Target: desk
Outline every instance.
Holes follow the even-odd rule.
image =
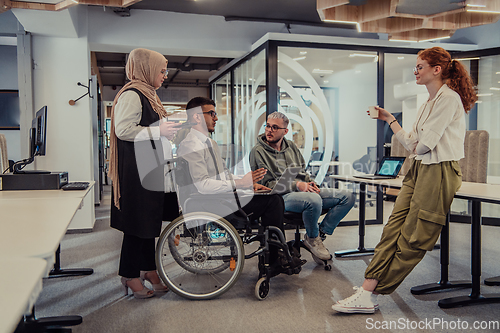
[[[77,270],[61,270],[59,259],[60,250],[59,245],[70,223],[77,211],[81,206],[84,198],[92,187],[93,183],[84,191],[43,190],[31,191],[0,191],[0,207],[2,223],[0,223],[0,253],[5,257],[6,253],[15,261],[21,261],[30,258],[44,259],[44,266],[39,281],[44,276],[68,276],[86,274],[92,274],[93,269]],[[68,326],[79,324],[82,320],[80,316],[76,316],[45,318],[37,321],[32,314],[24,322],[24,327],[39,329],[39,326],[55,325]],[[8,275],[23,280],[18,271],[9,267],[15,273]],[[0,297],[2,307],[9,306],[6,299]],[[19,298],[26,303],[30,296],[22,298],[19,292]],[[17,293],[22,287],[12,289]],[[19,320],[22,316],[13,318]],[[54,269],[50,271],[53,265]]]
[[[377,193],[382,187],[401,188],[402,178],[390,179],[377,180],[363,179],[350,176],[331,175],[330,178],[339,181],[345,181],[359,184],[359,244],[357,249],[338,251],[334,253],[336,257],[342,257],[352,255],[370,255],[374,253],[374,248],[364,248],[365,224],[366,224],[365,215],[366,185],[377,186]],[[382,209],[377,209],[377,221],[383,224],[383,213]]]
[[[35,301],[42,289],[42,278],[46,271],[46,262],[38,258],[22,258],[0,257],[0,267],[7,267],[11,270],[11,274],[4,273],[0,275],[0,293],[1,297],[0,310],[0,333],[12,333],[15,329],[23,315],[31,309]]]
[[[450,308],[459,306],[483,303],[491,303],[500,302],[500,294],[495,294],[481,295],[480,290],[481,264],[481,202],[500,204],[500,185],[496,185],[479,183],[463,182],[461,187],[454,197],[472,201],[471,242],[471,261],[472,291],[470,295],[443,299],[438,302],[438,305],[443,308]],[[412,289],[412,293],[421,294],[426,292],[461,287],[471,287],[471,283],[468,281],[448,282],[448,263],[449,249],[448,234],[442,232],[441,257],[441,281],[437,283],[414,287]],[[367,184],[382,187],[401,188],[402,184],[402,178],[386,180],[372,180],[341,176],[329,176],[335,179],[359,183],[360,187]],[[364,235],[364,221],[360,220],[360,248],[361,246],[361,236]],[[365,216],[361,212],[365,208],[360,199],[360,216]],[[448,228],[443,228],[444,232],[448,232]],[[360,251],[359,247],[358,250],[352,250],[349,252]],[[493,282],[499,278],[492,278]]]

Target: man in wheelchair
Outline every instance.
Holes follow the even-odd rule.
[[[266,169],[259,169],[248,173],[241,177],[232,174],[225,168],[218,145],[209,136],[215,129],[217,118],[214,100],[202,97],[197,97],[190,100],[186,107],[188,118],[187,122],[192,124],[191,129],[177,149],[177,156],[186,161],[189,172],[191,187],[187,192],[199,193],[205,198],[185,209],[189,211],[203,210],[220,216],[224,216],[234,224],[242,220],[248,220],[245,227],[249,229],[249,222],[260,219],[262,227],[268,227],[273,226],[282,231],[282,237],[271,232],[269,238],[275,238],[282,246],[269,246],[269,254],[268,263],[270,268],[269,275],[274,276],[289,268],[298,268],[294,272],[300,271],[300,267],[305,261],[299,259],[290,254],[284,239],[283,217],[284,211],[284,202],[280,195],[273,194],[265,195],[254,195],[254,191],[271,189],[257,183],[266,173]],[[182,194],[179,194],[181,202],[183,201]]]

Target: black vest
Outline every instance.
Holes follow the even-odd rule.
[[[162,222],[164,213],[164,203],[167,204],[165,211],[176,212],[169,215],[174,216],[178,216],[178,206],[175,194],[165,194],[163,190],[164,177],[162,164],[147,176],[150,183],[152,177],[159,184],[158,191],[154,191],[148,190],[143,187],[139,176],[138,165],[136,161],[136,153],[135,149],[149,149],[153,148],[163,155],[163,148],[160,140],[149,140],[141,141],[139,145],[129,141],[117,140],[118,168],[118,174],[120,185],[120,211],[113,203],[114,197],[112,197],[111,212],[111,227],[119,230],[127,234],[142,238],[154,238],[160,235]],[[159,116],[153,109],[149,101],[139,90],[132,88],[127,90],[131,90],[137,93],[141,99],[142,111],[141,122],[140,120],[139,125],[147,127],[159,120]],[[168,202],[164,199],[168,198]]]

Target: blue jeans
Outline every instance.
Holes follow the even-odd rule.
[[[356,197],[352,192],[329,188],[322,188],[319,193],[307,192],[291,192],[283,195],[285,206],[285,211],[302,213],[303,220],[306,231],[309,238],[314,238],[319,236],[319,229],[330,236],[339,223],[344,218],[354,205]],[[318,221],[323,208],[329,210],[319,226]]]

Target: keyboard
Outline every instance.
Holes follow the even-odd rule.
[[[70,182],[60,188],[64,189],[62,190],[84,190],[88,188],[89,184],[88,182]]]

